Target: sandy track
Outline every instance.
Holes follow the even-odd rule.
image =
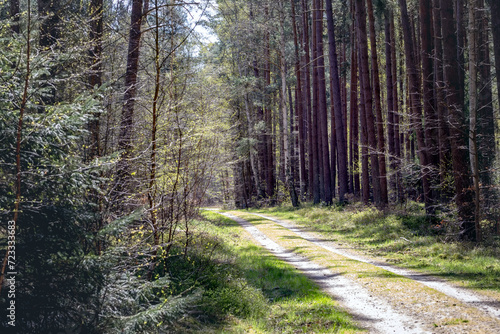
[[[291,264],[317,283],[342,303],[364,327],[372,329],[371,333],[427,333],[422,329],[415,325],[416,320],[395,311],[389,304],[378,298],[372,296],[369,291],[358,284],[340,275],[334,273],[326,268],[315,263],[302,256],[293,253],[280,246],[265,235],[257,228],[244,219],[225,213],[225,216],[237,222],[251,234],[254,238],[257,241],[274,255],[283,260]]]
[[[262,245],[279,258],[292,264],[334,297],[352,314],[357,321],[371,333],[500,333],[500,309],[497,301],[448,284],[434,277],[395,267],[348,252],[339,248],[334,244],[313,233],[303,231],[294,225],[265,215],[253,214],[267,220],[252,225],[246,220],[236,216],[241,214],[235,211],[234,214],[223,214],[237,222],[243,227]],[[291,251],[295,249],[307,250],[307,258]],[[384,272],[394,273],[387,276]]]
[[[457,299],[472,306],[482,310],[490,315],[500,319],[500,302],[478,294],[466,289],[454,286],[436,277],[416,272],[411,270],[400,268],[362,257],[334,247],[330,242],[320,240],[315,236],[310,233],[302,231],[300,228],[289,223],[265,215],[257,214],[253,214],[272,221],[295,233],[301,237],[322,247],[327,250],[358,261],[371,264],[378,267],[401,276],[407,277],[420,283]]]

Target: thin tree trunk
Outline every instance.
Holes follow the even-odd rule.
[[[143,0],[133,0],[132,4],[131,21],[129,36],[127,63],[125,78],[125,90],[120,129],[118,144],[120,149],[124,151],[122,157],[119,168],[118,182],[123,182],[129,179],[128,171],[129,167],[129,160],[131,156],[133,147],[132,139],[134,110],[137,88],[137,81],[139,54],[141,34],[141,28],[143,13]]]
[[[321,151],[320,142],[320,126],[318,125],[319,119],[318,113],[319,105],[319,93],[318,72],[318,68],[317,42],[317,31],[316,27],[317,13],[317,5],[316,0],[313,1],[312,16],[312,72],[312,110],[311,114],[312,120],[312,139],[313,149],[312,153],[313,165],[313,203],[316,204],[320,203],[321,199],[321,190],[322,182],[320,158]]]
[[[295,57],[295,71],[297,82],[295,91],[297,103],[296,106],[296,111],[298,118],[298,128],[299,136],[298,140],[299,144],[300,179],[300,193],[302,198],[304,198],[308,183],[306,170],[305,147],[305,141],[304,110],[307,110],[302,90],[302,73],[300,61],[299,50],[298,36],[296,20],[295,1],[291,0],[293,34],[294,35]]]
[[[375,29],[375,22],[373,10],[372,0],[367,0],[367,7],[369,22],[372,69],[373,77],[373,83],[375,106],[375,116],[377,131],[377,145],[379,165],[380,183],[380,189],[381,203],[384,205],[388,203],[387,174],[385,151],[384,128],[383,123],[381,100],[381,93],[379,69],[378,62]]]
[[[92,63],[89,81],[91,88],[100,87],[102,84],[102,48],[103,26],[103,0],[92,0],[90,4],[90,14],[91,18],[90,31],[90,39],[94,45],[90,53]],[[99,156],[100,156],[100,115],[98,114],[89,122],[90,138],[90,145],[89,160]]]
[[[425,143],[427,151],[428,165],[428,170],[431,188],[428,201],[430,205],[434,206],[438,197],[437,191],[439,183],[439,177],[438,173],[439,167],[439,151],[438,128],[438,119],[435,106],[435,94],[433,80],[434,73],[433,62],[433,40],[432,36],[433,32],[432,0],[420,0],[420,20],[421,52],[423,83],[423,95],[425,126]]]
[[[351,56],[351,74],[350,97],[351,132],[351,136],[350,140],[351,146],[351,173],[353,181],[353,193],[357,198],[360,194],[359,158],[359,120],[358,97],[358,55],[355,43],[352,43]],[[355,40],[355,32],[352,33],[353,41]]]
[[[441,201],[448,201],[452,194],[452,192],[446,180],[450,174],[451,168],[451,151],[449,139],[449,132],[447,118],[448,118],[444,91],[444,85],[442,59],[442,44],[440,7],[439,0],[433,0],[434,10],[434,22],[433,20],[435,38],[434,53],[434,83],[436,95],[436,108],[438,116],[439,157],[440,187],[440,197]]]
[[[426,210],[429,214],[432,210],[433,204],[429,176],[429,166],[428,153],[426,148],[424,135],[421,118],[422,118],[422,110],[420,100],[421,96],[420,89],[420,82],[417,71],[417,66],[414,57],[413,42],[411,39],[412,36],[410,23],[407,11],[406,0],[399,0],[403,33],[406,58],[406,66],[408,74],[410,99],[411,105],[411,127],[415,130],[417,139],[419,159],[423,169],[422,172],[422,181]]]
[[[397,196],[398,202],[401,203],[404,201],[403,187],[402,182],[402,177],[400,169],[402,154],[402,136],[400,130],[399,96],[398,91],[398,78],[396,48],[397,50],[394,21],[394,15],[391,11],[390,16],[390,38],[392,46],[391,52],[392,66],[392,75],[393,81],[392,85],[393,91],[393,106],[392,110],[394,111],[394,142],[396,178]]]
[[[491,25],[492,31],[493,45],[495,65],[497,86],[497,96],[500,101],[500,1],[494,0],[489,0],[491,11]]]
[[[19,0],[9,0],[9,13],[11,18],[13,22],[11,26],[11,30],[15,33],[19,33],[20,31],[19,23],[20,17],[19,18],[20,11]]]
[[[364,97],[364,112],[366,119],[366,124],[370,154],[372,177],[373,195],[374,201],[377,207],[382,206],[380,183],[379,161],[377,151],[377,142],[375,128],[370,125],[375,123],[375,119],[373,113],[373,102],[372,89],[370,81],[370,73],[368,57],[368,46],[366,24],[366,12],[365,5],[363,0],[356,0],[356,14],[358,26],[358,43],[360,55],[360,77],[362,77],[361,84],[362,90]]]
[[[319,140],[321,147],[320,160],[321,166],[322,188],[323,194],[322,198],[326,205],[332,205],[331,175],[329,149],[328,136],[328,120],[327,111],[326,90],[325,67],[323,43],[322,32],[323,34],[323,0],[316,0],[316,22],[315,20],[316,36],[317,72],[318,76],[318,125],[319,127],[318,132],[320,136]]]
[[[304,59],[304,74],[305,78],[304,82],[305,102],[306,107],[305,110],[307,126],[308,150],[308,191],[309,197],[315,201],[314,197],[315,191],[316,174],[315,173],[313,151],[314,153],[315,146],[313,142],[313,119],[312,115],[313,111],[311,106],[312,100],[311,92],[310,55],[309,24],[309,9],[306,0],[302,0],[302,15],[303,37]]]
[[[347,145],[345,135],[344,120],[345,110],[342,102],[339,71],[338,66],[337,55],[335,37],[334,24],[331,0],[326,0],[326,11],[328,31],[329,45],[330,81],[331,80],[333,107],[334,114],[332,118],[332,160],[335,155],[334,152],[334,138],[336,144],[338,163],[339,202],[344,202],[344,197],[348,190],[348,178],[347,155]],[[331,168],[335,168],[333,162]]]
[[[391,14],[387,8],[384,14],[385,14],[385,45],[386,67],[386,79],[387,101],[387,106],[388,110],[387,117],[388,141],[389,158],[391,170],[389,181],[390,187],[395,195],[397,195],[396,164],[395,142],[394,107],[394,90],[393,86],[394,82],[392,68],[392,48],[395,47],[391,45],[391,26],[390,18]]]
[[[469,6],[469,27],[468,32],[469,60],[469,110],[470,114],[469,131],[469,155],[472,174],[475,197],[475,211],[474,215],[475,219],[475,237],[477,242],[482,240],[481,234],[480,221],[481,217],[480,210],[480,197],[479,172],[477,128],[478,100],[478,91],[477,82],[478,72],[477,68],[478,64],[478,25],[475,13],[479,10],[479,0],[472,0]]]

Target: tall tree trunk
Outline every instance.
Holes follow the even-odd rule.
[[[351,128],[350,136],[350,149],[351,161],[350,165],[353,185],[353,193],[356,197],[360,195],[359,159],[359,120],[358,97],[358,55],[355,43],[354,44],[355,36],[355,30],[352,34],[351,63],[350,105],[350,130]]]
[[[477,124],[478,142],[478,148],[481,153],[478,157],[480,178],[483,185],[488,190],[493,183],[493,166],[496,155],[495,126],[495,120],[493,108],[493,96],[491,82],[492,81],[491,70],[490,48],[488,19],[486,15],[486,9],[484,0],[479,0],[477,17],[479,26],[478,45],[478,61],[479,83]],[[486,196],[487,199],[498,200],[491,192]]]
[[[38,14],[43,18],[39,26],[39,44],[42,52],[49,52],[50,48],[58,48],[58,41],[60,37],[60,29],[59,25],[61,20],[58,13],[61,5],[59,0],[38,0]],[[41,97],[42,103],[39,107],[42,112],[45,110],[45,106],[55,105],[56,101],[56,95],[57,91],[54,85],[47,81],[53,80],[53,79],[58,71],[57,66],[51,65],[48,69],[48,73],[42,75],[42,79],[47,82],[41,84],[46,91]]]
[[[470,174],[467,161],[468,157],[467,144],[465,138],[467,131],[465,128],[465,118],[463,112],[463,106],[460,99],[459,61],[457,55],[457,42],[455,30],[455,23],[453,17],[453,5],[452,0],[440,0],[441,27],[443,44],[443,59],[444,77],[450,127],[450,137],[453,165],[453,173],[455,185],[455,199],[458,210],[458,214],[462,227],[462,239],[475,240],[474,210],[472,204],[472,195],[470,189]]]
[[[11,26],[11,30],[15,33],[19,33],[20,31],[19,22],[20,18],[19,17],[20,11],[19,0],[9,0],[9,15],[13,22]]]
[[[129,159],[131,158],[133,146],[132,140],[133,132],[133,118],[137,87],[136,88],[137,80],[142,19],[143,15],[143,0],[132,0],[131,22],[129,36],[129,41],[127,59],[127,64],[125,76],[125,86],[124,101],[121,118],[120,132],[118,142],[119,149],[124,150],[118,167],[117,184],[118,197],[123,197],[126,189],[126,183],[130,180],[129,169]]]
[[[367,8],[369,21],[370,39],[372,68],[373,78],[372,76],[373,83],[375,106],[375,116],[377,131],[377,145],[379,165],[380,181],[380,189],[381,203],[384,205],[388,203],[387,175],[386,160],[385,156],[384,123],[382,115],[380,79],[377,52],[374,12],[373,9],[372,0],[367,0]]]
[[[49,49],[51,46],[56,44],[60,36],[60,31],[58,26],[60,22],[60,18],[58,13],[61,7],[60,0],[38,0],[38,11],[39,15],[43,17],[40,27],[39,43],[42,49],[45,50]]]
[[[400,169],[402,154],[402,137],[400,129],[400,122],[399,103],[397,62],[398,60],[396,54],[396,41],[394,21],[394,15],[392,11],[390,13],[390,39],[392,47],[391,52],[392,77],[393,79],[392,87],[393,91],[393,105],[392,109],[394,113],[394,141],[395,163],[396,184],[397,194],[397,199],[399,203],[403,203],[404,199],[401,170]]]
[[[464,19],[464,5],[463,0],[454,0],[455,4],[455,20],[456,26],[455,30],[457,42],[457,48],[455,49],[457,56],[459,67],[457,67],[458,72],[459,76],[459,92],[460,104],[464,106],[465,100],[465,39],[466,37]]]
[[[421,54],[423,81],[423,95],[425,126],[425,143],[427,150],[428,166],[428,170],[431,188],[428,201],[430,205],[434,206],[438,197],[437,191],[439,184],[439,151],[438,128],[438,119],[435,106],[435,95],[433,79],[434,75],[433,60],[433,27],[432,4],[432,0],[420,0],[420,25],[421,47]]]
[[[426,211],[431,214],[433,207],[433,203],[429,177],[429,162],[422,124],[422,113],[420,100],[421,96],[420,85],[420,81],[418,77],[417,67],[414,56],[413,43],[410,23],[407,11],[406,0],[399,0],[400,8],[406,58],[406,65],[409,83],[409,89],[411,108],[411,127],[415,129],[417,139],[419,159],[423,169],[422,172],[422,181]]]
[[[102,84],[102,48],[103,26],[103,0],[92,0],[90,4],[90,14],[91,18],[90,31],[90,37],[93,47],[90,52],[91,60],[92,63],[89,81],[91,88],[100,87]],[[99,156],[100,156],[100,123],[99,114],[89,122],[90,138],[90,145],[89,160]]]
[[[345,112],[343,103],[342,102],[339,71],[338,68],[337,54],[335,38],[334,24],[331,0],[326,0],[326,11],[328,32],[329,44],[329,53],[330,75],[331,84],[333,93],[332,98],[334,113],[334,118],[332,118],[332,157],[335,157],[333,143],[334,137],[336,141],[338,164],[339,201],[344,203],[344,197],[348,190],[348,178],[347,155],[347,145],[345,136],[344,119]],[[334,131],[333,123],[335,126],[335,131]],[[335,167],[332,163],[332,169]]]
[[[308,189],[309,197],[315,201],[314,197],[315,191],[315,179],[317,175],[315,175],[313,152],[315,148],[313,141],[313,128],[312,115],[313,111],[311,106],[312,100],[311,92],[310,55],[309,24],[309,9],[306,0],[302,0],[302,15],[303,37],[304,59],[304,75],[305,79],[304,81],[305,103],[306,107],[305,110],[307,126],[308,152]]]
[[[328,122],[327,111],[326,90],[325,67],[323,43],[323,3],[322,5],[323,0],[316,0],[316,18],[315,22],[316,36],[317,71],[318,79],[318,132],[320,136],[319,141],[321,148],[320,158],[322,183],[321,181],[322,198],[326,205],[332,205],[331,176],[328,136]]]
[[[318,123],[319,121],[319,93],[318,66],[317,43],[317,31],[316,27],[317,13],[318,12],[316,0],[313,1],[312,16],[312,39],[311,43],[312,55],[312,107],[311,115],[312,119],[312,141],[313,149],[312,153],[313,167],[313,203],[316,204],[320,203],[321,199],[321,193],[322,179],[320,158],[321,152],[320,140],[321,138],[320,133],[321,129]]]
[[[391,168],[390,179],[390,187],[395,195],[397,194],[396,166],[395,139],[395,131],[394,118],[395,114],[394,105],[394,90],[393,86],[394,82],[392,68],[392,48],[394,47],[391,43],[391,14],[387,8],[384,13],[385,15],[385,45],[386,67],[386,80],[387,102],[387,111],[388,109],[387,118],[388,140],[389,159]]]
[[[275,159],[273,149],[272,122],[272,110],[269,101],[267,101],[266,106],[264,110],[264,117],[266,126],[265,141],[265,151],[266,159],[265,157],[266,169],[265,177],[266,181],[266,192],[272,203],[273,201],[276,180],[274,171],[275,163],[274,164]],[[266,33],[265,36],[266,45],[265,68],[265,82],[267,87],[271,86],[270,44],[269,37],[269,33]],[[267,7],[266,9],[266,17],[268,14]]]
[[[479,0],[472,0],[468,8],[469,16],[468,38],[469,54],[469,110],[470,114],[469,131],[469,156],[473,181],[475,196],[475,211],[474,215],[475,219],[475,235],[476,241],[481,241],[481,237],[480,220],[481,216],[480,211],[480,197],[478,148],[477,127],[478,103],[478,89],[477,85],[478,69],[478,26],[476,14],[479,9]]]
[[[306,170],[305,149],[305,138],[304,115],[304,110],[307,110],[302,90],[302,73],[300,61],[298,36],[296,20],[295,1],[291,0],[293,34],[294,35],[295,57],[295,71],[297,82],[295,91],[297,103],[296,106],[296,111],[298,118],[298,128],[299,138],[298,137],[299,146],[300,179],[300,193],[302,198],[304,198],[308,183]]]
[[[375,128],[370,125],[375,123],[375,119],[373,113],[373,102],[372,89],[370,79],[370,73],[368,57],[368,46],[366,24],[366,12],[365,5],[363,0],[356,0],[356,14],[358,26],[358,43],[360,55],[360,63],[361,90],[364,96],[364,111],[366,119],[367,131],[370,154],[372,176],[373,196],[375,204],[379,207],[382,206],[383,200],[382,202],[380,183],[379,161],[377,151],[377,142]]]
[[[491,11],[491,23],[493,43],[494,57],[496,74],[497,88],[497,96],[500,101],[500,2],[496,0],[489,0]]]
[[[446,201],[452,196],[452,192],[448,184],[447,180],[451,170],[451,150],[449,138],[449,131],[447,119],[448,117],[445,98],[442,59],[441,17],[440,14],[440,0],[433,0],[433,18],[434,16],[433,25],[435,38],[434,39],[434,84],[436,95],[436,108],[438,116],[439,157],[440,187],[440,199]]]

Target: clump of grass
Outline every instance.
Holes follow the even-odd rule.
[[[370,207],[365,207],[358,204],[347,205],[340,210],[336,208],[330,208],[305,204],[302,208],[294,210],[280,207],[258,210],[258,212],[293,221],[304,227],[324,234],[329,237],[338,241],[351,243],[358,247],[376,255],[383,256],[391,262],[407,267],[426,271],[464,284],[468,287],[500,291],[500,248],[495,240],[480,244],[476,244],[454,241],[446,237],[446,227],[444,222],[440,222],[426,216],[423,207],[419,202],[407,206],[407,210],[396,209],[383,211]]]

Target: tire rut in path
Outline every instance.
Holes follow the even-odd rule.
[[[255,238],[260,244],[271,252],[276,257],[293,265],[307,276],[314,281],[330,294],[334,296],[341,304],[347,308],[360,325],[369,329],[371,333],[430,333],[419,326],[419,320],[396,311],[390,304],[383,300],[374,296],[366,289],[361,285],[339,274],[333,272],[317,264],[302,256],[298,255],[291,251],[285,249],[269,238],[255,226],[243,219],[227,213],[221,213],[225,216],[237,222]]]

